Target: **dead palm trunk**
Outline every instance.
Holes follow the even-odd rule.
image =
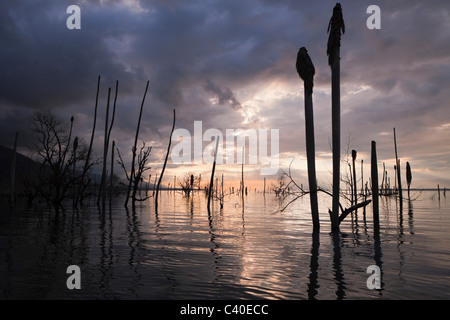
[[[343,20],[341,4],[337,3],[333,10],[333,14],[330,20],[328,28],[329,35],[327,48],[327,52],[329,59],[328,63],[331,67],[332,93],[332,140],[333,162],[333,179],[332,196],[333,194],[331,221],[333,230],[339,230],[339,208],[340,178],[340,49],[341,31],[345,34],[345,25]]]
[[[99,204],[100,200],[104,201],[104,194],[105,196],[104,189],[105,191],[106,173],[107,157],[108,149],[108,124],[109,118],[110,98],[111,88],[109,88],[108,91],[107,105],[106,110],[105,123],[104,142],[103,159],[102,172],[100,184],[99,192],[97,200],[97,204]]]
[[[402,196],[402,191],[401,178],[400,159],[398,159],[397,147],[396,138],[396,133],[395,128],[393,128],[394,134],[394,143],[396,160],[397,172],[396,171],[398,183],[398,190],[400,206],[401,208],[403,203]]]
[[[376,142],[372,140],[371,151],[371,174],[372,192],[373,214],[374,231],[377,233],[379,229],[379,205],[378,182],[378,178],[377,161],[376,146]]]
[[[155,205],[156,211],[158,207],[158,198],[160,186],[163,176],[166,166],[170,149],[171,146],[172,136],[175,126],[176,118],[175,108],[173,111],[173,123],[171,133],[169,138],[169,142],[167,151],[163,167],[158,182],[156,190]]]
[[[356,174],[355,162],[356,160],[357,154],[356,150],[352,150],[352,154],[353,170],[353,182],[354,204],[352,205],[356,206],[357,204],[357,191]],[[357,209],[356,208],[355,213],[357,213]]]
[[[115,142],[113,139],[112,143],[111,158],[110,181],[109,196],[109,198],[110,203],[112,202],[113,192],[114,187],[113,183],[114,167],[114,156]]]
[[[363,167],[363,158],[361,161],[361,193],[363,196],[364,192],[364,181],[363,176],[364,178]]]
[[[412,176],[411,169],[409,162],[407,162],[406,165],[406,176],[408,188],[408,199],[411,200],[410,195],[410,185],[412,180]]]
[[[213,187],[214,181],[214,177],[216,162],[217,152],[219,141],[219,136],[217,136],[216,147],[214,155],[214,159],[212,171],[211,175],[210,182],[208,190],[208,201],[207,205],[208,213],[210,210],[210,204]]]
[[[97,114],[98,102],[100,83],[101,76],[98,76],[97,90],[96,95],[96,99],[94,111],[94,120],[93,125],[90,142],[88,150],[86,157],[85,164],[81,175],[79,188],[78,191],[76,198],[75,204],[76,206],[79,200],[80,200],[81,194],[83,191],[83,187],[85,175],[86,175],[90,165],[90,158],[92,150],[93,142],[95,133]]]
[[[103,167],[102,174],[100,190],[99,194],[98,201],[99,202],[101,196],[102,203],[104,206],[106,197],[106,182],[107,174],[106,170],[108,150],[109,148],[109,144],[112,128],[114,123],[116,106],[118,93],[118,81],[116,81],[115,95],[113,107],[113,111],[111,119],[111,123],[108,130],[109,114],[110,93],[111,89],[109,87],[108,95],[108,99],[106,115],[105,124],[105,131],[104,152]],[[114,146],[112,149],[114,150]]]
[[[132,159],[130,177],[127,192],[127,194],[124,206],[127,207],[130,195],[131,187],[133,182],[135,178],[135,167],[136,153],[137,143],[142,115],[143,108],[147,92],[148,91],[149,81],[147,81],[146,87],[141,105],[140,110],[138,121],[137,125],[135,138],[134,145],[132,149]],[[134,203],[134,198],[133,201]]]
[[[298,74],[304,82],[304,96],[305,118],[305,126],[306,148],[307,157],[308,177],[310,195],[311,215],[312,213],[313,228],[316,232],[320,228],[317,193],[317,184],[315,162],[315,146],[314,127],[313,104],[312,96],[313,90],[313,80],[315,73],[315,68],[307,52],[306,48],[302,47],[298,52],[296,66]]]

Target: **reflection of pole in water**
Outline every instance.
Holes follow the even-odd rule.
[[[382,259],[382,255],[381,244],[380,235],[379,233],[375,233],[374,236],[374,259],[375,263],[380,269],[381,285],[381,289],[382,289],[384,285],[383,278],[383,274],[382,263],[383,265]]]
[[[315,300],[318,292],[317,289],[319,288],[318,281],[318,268],[319,266],[318,261],[320,241],[320,236],[319,232],[312,232],[312,245],[311,250],[310,267],[310,271],[308,289],[308,300]]]
[[[397,248],[398,253],[400,258],[399,269],[398,277],[402,280],[403,280],[402,274],[403,272],[402,268],[405,262],[404,253],[401,249],[403,242],[404,244],[403,231],[403,216],[402,212],[403,208],[396,200],[396,211],[398,214],[398,225]]]
[[[212,243],[212,247],[210,251],[212,254],[215,267],[214,266],[213,270],[215,274],[215,280],[218,281],[218,275],[215,273],[219,270],[220,264],[222,257],[220,254],[220,246],[216,241],[216,237],[213,217],[209,209],[208,211],[208,220],[209,226],[210,242]]]
[[[341,261],[342,258],[340,244],[341,244],[340,237],[340,233],[336,231],[332,232],[333,250],[333,263],[334,275],[334,279],[337,285],[336,295],[338,300],[342,300],[345,296],[344,276],[343,275]]]
[[[410,199],[408,202],[408,223],[411,236],[412,235],[414,234],[414,231],[413,226],[414,228],[413,219],[413,209],[412,202]]]
[[[130,246],[130,256],[127,264],[131,267],[136,276],[132,281],[133,285],[131,292],[137,296],[139,296],[138,288],[141,281],[142,275],[139,271],[140,261],[139,256],[140,258],[139,250],[141,249],[140,245],[142,241],[141,238],[141,233],[139,229],[139,222],[137,218],[136,212],[136,208],[132,207],[131,215],[128,208],[126,206],[127,220],[127,229],[129,238],[128,243],[129,248]]]

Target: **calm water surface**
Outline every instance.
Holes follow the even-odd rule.
[[[44,206],[25,209],[17,208],[11,211],[7,205],[0,207],[0,299],[295,299],[450,299],[450,200],[443,197],[438,201],[436,192],[423,192],[418,199],[410,203],[405,200],[402,210],[394,198],[380,200],[380,235],[373,235],[371,204],[365,211],[360,209],[353,220],[348,217],[341,225],[340,233],[330,233],[330,224],[327,211],[331,204],[331,198],[320,195],[321,231],[313,235],[309,207],[309,197],[298,199],[287,211],[275,213],[280,206],[274,195],[248,194],[243,207],[239,197],[229,196],[222,211],[216,203],[210,215],[206,209],[206,198],[201,194],[196,194],[189,199],[173,192],[161,192],[159,211],[155,212],[153,200],[138,204],[135,210],[124,210],[122,197],[114,200],[103,212],[93,203],[77,213],[70,209],[62,210],[58,213]],[[366,271],[369,265],[378,265],[382,272],[382,290],[369,290],[366,285],[368,275]],[[81,268],[81,290],[67,290],[67,266],[76,264]]]

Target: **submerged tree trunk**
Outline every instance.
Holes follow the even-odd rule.
[[[320,226],[319,217],[317,191],[316,166],[315,168],[315,148],[314,125],[313,108],[312,93],[306,92],[306,83],[305,85],[305,120],[306,142],[307,163],[308,171],[308,178],[310,194],[310,198],[311,212],[314,230],[318,230]]]
[[[100,80],[101,78],[99,74],[97,85],[96,98],[94,112],[93,126],[92,129],[90,142],[86,158],[84,167],[81,175],[80,182],[76,198],[75,205],[76,206],[79,201],[81,201],[80,197],[82,198],[82,194],[84,189],[83,187],[84,183],[84,179],[90,166],[90,160],[95,132],[97,115],[98,102],[100,85]]]
[[[173,123],[171,133],[169,138],[169,142],[167,151],[163,167],[158,182],[156,190],[155,205],[156,210],[158,206],[158,198],[160,187],[161,182],[163,177],[166,166],[171,145],[173,131],[174,131],[176,119],[176,113],[174,108],[173,113]]]
[[[410,187],[412,179],[411,167],[410,166],[409,162],[407,162],[406,165],[406,176],[408,188],[408,199],[411,200],[410,195]]]
[[[112,202],[114,187],[113,181],[114,171],[114,158],[115,146],[115,142],[113,139],[112,143],[111,158],[110,181],[109,192],[109,200],[110,204]]]
[[[216,162],[217,152],[219,141],[219,136],[217,136],[216,147],[215,151],[214,158],[213,166],[211,175],[210,182],[208,190],[208,204],[207,202],[208,213],[210,210],[210,205],[212,192],[214,181],[214,177]]]
[[[341,4],[337,3],[333,9],[333,14],[330,20],[328,28],[329,35],[327,47],[327,52],[329,59],[329,64],[331,67],[331,71],[332,91],[331,95],[332,101],[332,137],[333,167],[332,208],[331,221],[333,230],[339,230],[339,214],[340,178],[340,97],[340,61],[341,31],[345,34],[345,25],[343,20]]]
[[[140,109],[140,111],[137,125],[134,144],[132,150],[132,158],[130,176],[125,203],[124,206],[127,207],[130,196],[131,188],[133,182],[135,178],[135,167],[136,153],[137,143],[142,115],[143,108],[148,89],[149,85],[149,81],[147,81],[147,82]],[[134,200],[133,198],[133,202],[134,204]]]
[[[332,146],[333,160],[332,164],[333,170],[333,184],[332,191],[333,189],[332,212],[332,228],[337,229],[339,224],[338,223],[340,187],[340,65],[339,58],[333,60],[332,69]],[[339,48],[336,48],[335,55],[339,57]]]
[[[371,171],[372,193],[373,212],[373,216],[374,230],[377,232],[379,229],[379,205],[378,182],[378,178],[377,161],[376,146],[376,142],[372,140],[371,151]]]
[[[105,121],[104,142],[103,159],[102,168],[102,172],[100,184],[99,192],[97,200],[97,204],[99,204],[101,199],[103,204],[104,204],[105,199],[105,195],[106,173],[107,160],[108,146],[109,148],[108,141],[108,127],[109,117],[110,101],[111,87],[110,89],[109,87],[108,92],[106,111]]]
[[[356,206],[357,204],[357,191],[356,174],[356,170],[355,165],[357,154],[356,150],[352,150],[353,176],[353,185],[354,201],[353,205]],[[356,208],[355,213],[357,213],[357,209]]]
[[[402,192],[401,175],[400,163],[400,159],[398,159],[397,146],[396,137],[396,133],[395,128],[393,128],[394,134],[394,143],[396,160],[397,172],[396,171],[397,176],[398,190],[400,206],[401,208],[403,204]]]
[[[317,184],[315,162],[315,146],[314,127],[313,104],[312,96],[314,83],[315,68],[306,48],[302,46],[297,55],[296,68],[300,77],[304,82],[304,99],[305,121],[306,155],[307,153],[308,180],[309,184],[311,212],[314,230],[318,231],[320,226],[319,222],[319,218],[317,194]]]

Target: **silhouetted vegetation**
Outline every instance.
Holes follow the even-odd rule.
[[[81,182],[82,175],[72,169],[77,162],[86,160],[88,149],[86,145],[81,139],[75,138],[77,142],[74,146],[72,142],[72,133],[74,121],[74,117],[71,118],[69,132],[67,132],[65,124],[52,113],[48,111],[35,113],[32,123],[32,129],[36,136],[36,141],[34,144],[34,155],[37,161],[41,163],[39,174],[39,195],[54,205],[59,205],[69,196],[68,191]]]
[[[147,82],[140,109],[136,130],[134,144],[132,148],[132,154],[131,169],[129,175],[127,172],[127,176],[128,184],[127,193],[125,203],[125,207],[126,207],[130,198],[130,193],[133,188],[133,192],[131,196],[133,200],[133,206],[136,199],[136,194],[138,187],[143,171],[145,167],[145,163],[151,151],[151,147],[149,147],[144,151],[145,144],[143,141],[143,146],[139,155],[140,157],[140,161],[138,161],[138,167],[141,169],[135,170],[136,161],[137,139],[138,141],[140,127],[142,116],[143,108],[148,90],[149,84],[149,80]],[[126,167],[123,165],[124,171]]]
[[[152,169],[146,165],[151,152],[152,146],[146,146],[145,141],[142,141],[142,145],[137,155],[137,159],[134,159],[132,163],[132,169],[129,173],[123,160],[118,148],[116,149],[118,154],[119,159],[117,161],[124,171],[128,187],[127,196],[127,200],[130,196],[132,200],[132,204],[134,207],[135,201],[143,201],[149,199],[148,194],[144,197],[138,197],[137,193],[143,180],[145,172]],[[136,152],[134,147],[133,152],[136,158]]]
[[[166,167],[171,145],[173,132],[175,128],[176,118],[176,113],[174,108],[173,113],[173,121],[171,133],[169,139],[168,147],[167,150],[163,166],[158,182],[156,189],[155,206],[155,207],[157,211],[158,203],[158,198],[161,182],[163,178],[164,172]]]

